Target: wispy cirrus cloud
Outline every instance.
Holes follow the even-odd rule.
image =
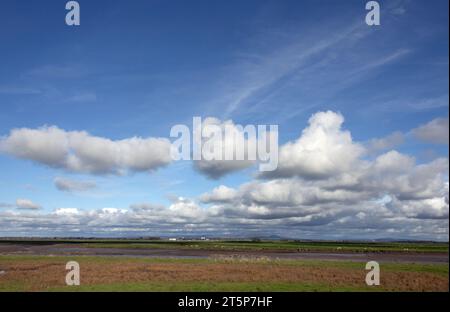
[[[27,71],[22,74],[22,78],[29,79],[49,79],[47,80],[56,79],[74,79],[82,77],[87,75],[92,72],[91,70],[81,64],[76,65],[56,64],[48,64],[33,68]]]
[[[67,102],[78,103],[93,102],[97,101],[97,97],[96,93],[92,92],[80,92],[76,94],[68,97],[68,98],[64,100]]]
[[[0,95],[35,95],[43,93],[41,92],[43,91],[38,88],[27,87],[11,86],[0,86]]]
[[[302,71],[310,68],[316,64],[320,65],[321,61],[314,61],[315,58],[335,47],[339,46],[345,42],[351,42],[364,38],[367,34],[367,30],[362,27],[360,23],[356,23],[350,26],[346,26],[324,37],[321,36],[319,31],[314,35],[309,35],[308,39],[301,39],[297,36],[288,36],[289,40],[274,50],[248,58],[244,52],[244,58],[229,67],[230,68],[223,78],[232,83],[224,85],[223,92],[222,102],[226,103],[223,118],[228,118],[244,106],[248,107],[249,102],[259,101],[263,97],[267,96],[271,88],[278,88],[297,75]],[[256,103],[251,103],[252,107]]]
[[[216,97],[209,106],[216,108],[213,113],[224,119],[230,118],[234,115],[255,115],[262,116],[269,113],[278,115],[284,121],[323,104],[327,101],[332,101],[334,96],[343,90],[375,76],[384,69],[404,59],[413,53],[413,49],[407,46],[394,45],[390,48],[385,47],[375,53],[365,42],[370,41],[370,37],[377,35],[358,19],[352,24],[341,24],[331,21],[305,34],[300,30],[296,32],[281,30],[274,36],[270,31],[257,40],[270,40],[277,43],[273,45],[273,49],[268,48],[249,52],[236,53],[236,59],[235,63],[225,68],[217,84]],[[292,106],[293,99],[287,94],[300,94],[310,100],[308,104],[303,103]],[[359,47],[358,54],[354,54],[355,45]]]

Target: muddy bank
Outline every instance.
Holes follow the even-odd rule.
[[[113,248],[88,248],[75,245],[63,245],[59,244],[43,245],[3,244],[0,243],[0,255],[45,255],[66,256],[75,255],[98,256],[135,257],[170,258],[208,258],[220,256],[255,257],[266,257],[272,259],[325,260],[358,261],[363,262],[372,260],[382,262],[426,263],[448,263],[448,253],[408,253],[394,252],[372,253],[334,252],[309,252],[263,251],[207,250],[185,249],[163,249],[157,248],[153,249]]]

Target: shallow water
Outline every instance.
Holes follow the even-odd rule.
[[[164,258],[187,259],[204,259],[220,257],[255,258],[262,257],[270,259],[313,260],[357,261],[362,262],[372,261],[387,262],[416,263],[448,263],[448,253],[403,253],[395,252],[373,253],[337,252],[294,252],[272,251],[240,251],[222,250],[218,251],[212,250],[180,249],[155,249],[101,248],[89,248],[72,245],[26,245],[0,244],[0,255],[46,255],[63,256],[67,255],[100,256],[130,257],[145,258]]]

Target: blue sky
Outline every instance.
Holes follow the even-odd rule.
[[[448,141],[448,131],[441,127],[448,124],[448,1],[381,1],[381,25],[370,27],[365,24],[365,1],[260,1],[81,1],[81,25],[73,28],[65,25],[65,1],[3,1],[0,6],[0,135],[3,145],[0,155],[0,217],[4,219],[0,235],[71,235],[75,233],[102,235],[197,233],[254,235],[325,238],[377,238],[382,237],[440,239],[448,239],[448,173]],[[443,160],[433,179],[437,187],[420,198],[404,200],[401,194],[384,185],[390,177],[381,178],[380,191],[351,204],[355,209],[335,211],[314,203],[315,210],[308,214],[304,204],[288,204],[299,214],[278,216],[269,209],[282,209],[273,202],[254,201],[249,207],[243,184],[282,183],[277,175],[262,181],[255,177],[255,166],[231,172],[214,180],[187,160],[125,174],[101,173],[60,166],[24,151],[35,143],[8,140],[13,129],[40,129],[44,126],[54,126],[66,132],[85,131],[90,135],[116,141],[136,137],[168,138],[172,126],[178,124],[191,125],[193,116],[214,117],[221,121],[230,120],[237,124],[279,124],[280,145],[297,140],[313,114],[329,111],[345,119],[341,131],[350,131],[353,143],[362,145],[367,151],[357,157],[358,161],[375,163],[377,158],[392,151],[415,159],[415,164],[394,179],[416,181],[416,166],[434,166],[437,160]],[[188,219],[159,228],[154,222],[147,206],[160,205],[175,214],[169,216],[164,212],[158,218],[176,218],[178,204],[193,205],[208,216],[200,224]],[[149,222],[137,225],[132,220],[142,215],[114,217],[111,225],[88,218],[90,227],[80,226],[87,214],[106,208],[129,211],[145,205]],[[363,230],[347,219],[369,201],[378,203],[387,196],[389,203],[378,209],[389,212],[371,217],[370,231]],[[199,198],[221,186],[240,191],[240,202],[206,201]],[[310,181],[294,168],[298,175],[284,179],[323,190],[322,181]],[[50,227],[46,220],[62,209],[68,208],[78,211]],[[255,203],[263,206],[263,216],[255,217],[250,212]],[[219,228],[210,214],[231,224]],[[69,184],[70,191],[56,187],[58,179]],[[374,139],[385,147],[373,151]],[[320,218],[322,227],[306,223]],[[243,211],[226,214],[241,204]],[[105,232],[104,228],[123,228],[117,232]],[[443,206],[430,205],[440,199],[444,199]],[[34,205],[20,205],[19,199],[26,200]]]

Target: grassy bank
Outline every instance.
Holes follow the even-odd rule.
[[[0,276],[0,291],[448,291],[448,264],[421,264],[385,263],[381,265],[381,285],[376,287],[365,286],[365,263],[359,262],[333,261],[289,260],[250,259],[165,259],[98,257],[76,256],[72,257],[30,256],[0,256],[0,267],[5,273]],[[81,286],[71,287],[65,285],[65,264],[69,261],[78,261],[81,269]]]
[[[9,244],[44,245],[53,244],[75,245],[90,248],[110,248],[133,249],[150,249],[154,248],[169,249],[224,250],[228,250],[237,251],[241,250],[254,251],[271,251],[269,250],[296,252],[302,251],[321,252],[428,252],[448,252],[449,248],[449,243],[403,242],[391,242],[387,243],[375,242],[312,242],[290,241],[229,241],[225,240],[219,241],[177,241],[155,240],[134,240],[128,239],[118,240],[110,239],[106,240],[98,239],[37,239],[33,240],[0,240],[0,244]]]

